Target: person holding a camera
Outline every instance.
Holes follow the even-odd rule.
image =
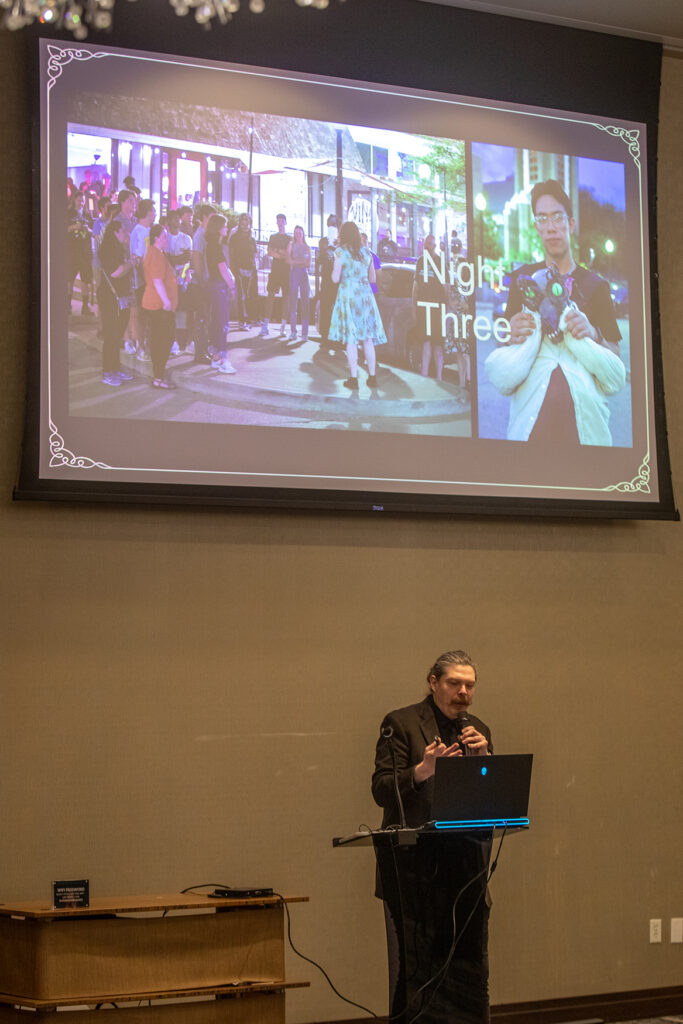
[[[557,444],[610,446],[609,411],[605,396],[619,391],[625,384],[625,370],[618,348],[621,337],[608,284],[601,276],[574,262],[570,241],[576,227],[570,199],[557,181],[552,179],[536,184],[531,193],[531,205],[535,223],[546,259],[520,267],[512,276],[505,318],[510,322],[510,340],[490,354],[485,364],[488,377],[501,393],[512,396],[507,439]]]

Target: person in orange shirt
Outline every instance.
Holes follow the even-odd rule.
[[[152,386],[163,389],[173,389],[175,385],[166,374],[166,366],[170,353],[175,331],[175,312],[178,301],[178,288],[174,269],[165,253],[169,243],[169,234],[166,227],[157,223],[150,227],[149,242],[143,265],[145,281],[145,290],[141,304],[148,314],[150,326],[150,350],[152,359],[153,375]]]

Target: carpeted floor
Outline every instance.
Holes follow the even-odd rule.
[[[683,1015],[667,1015],[667,1016],[652,1018],[640,1019],[636,1021],[626,1021],[618,1022],[618,1024],[683,1024]]]

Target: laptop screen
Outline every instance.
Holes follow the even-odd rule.
[[[437,827],[475,827],[529,824],[527,816],[533,755],[529,754],[503,755],[440,758],[436,761],[432,807],[432,815]]]

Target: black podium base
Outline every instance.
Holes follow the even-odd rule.
[[[417,1016],[421,1024],[489,1024],[488,975],[488,923],[489,911],[486,882],[491,843],[479,835],[448,835],[420,834],[413,845],[399,842],[386,833],[373,836],[378,866],[378,894],[385,902],[389,956],[391,1016],[401,1024],[406,1024]]]

